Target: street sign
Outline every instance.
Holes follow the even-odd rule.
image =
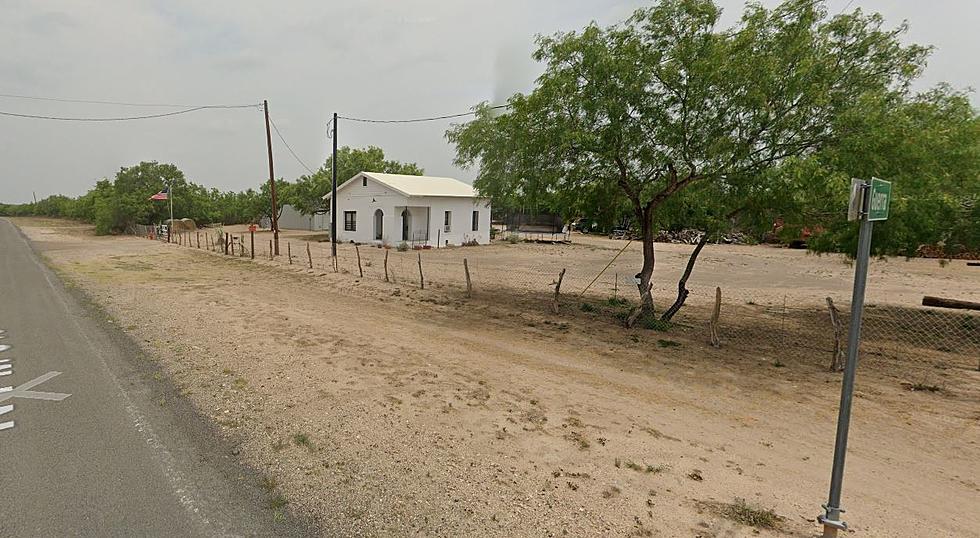
[[[823,538],[835,538],[840,530],[847,530],[847,524],[841,520],[841,495],[856,370],[861,333],[863,311],[874,221],[882,221],[888,218],[891,193],[891,182],[873,178],[870,183],[857,179],[852,180],[851,200],[848,210],[848,220],[860,220],[858,245],[855,257],[856,262],[851,304],[851,314],[847,344],[847,356],[842,383],[840,404],[828,502],[822,506],[826,512],[816,518],[824,527]]]
[[[868,221],[882,221],[887,220],[889,212],[892,185],[891,182],[876,178],[872,178],[870,186],[870,197],[868,209]]]
[[[862,215],[864,196],[864,190],[865,184],[864,180],[853,178],[852,177],[850,197],[847,216],[847,221],[856,221],[860,219]]]

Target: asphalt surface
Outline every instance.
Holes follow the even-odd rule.
[[[235,461],[232,450],[174,389],[134,344],[79,293],[67,289],[45,265],[20,231],[4,218],[0,223],[0,342],[0,537],[72,536],[300,536],[312,534],[309,525],[287,514],[274,515],[269,506],[269,493],[259,489],[259,476]]]

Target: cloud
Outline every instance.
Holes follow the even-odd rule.
[[[374,118],[407,118],[465,111],[480,101],[502,101],[516,91],[528,91],[541,68],[530,59],[535,35],[580,28],[594,20],[603,25],[621,20],[647,0],[363,0],[355,1],[296,0],[274,4],[249,0],[0,0],[0,49],[0,93],[159,103],[257,103],[268,98],[273,117],[296,152],[312,167],[323,163],[332,142],[325,135],[331,112]],[[143,159],[175,162],[193,181],[226,190],[256,186],[266,172],[265,133],[261,115],[252,109],[204,111],[168,119],[103,125],[56,123],[0,118],[0,200],[16,202],[59,192],[80,194],[95,180]],[[969,3],[919,5],[878,0],[857,0],[852,7],[883,11],[891,26],[909,18],[914,40],[938,45],[925,79],[978,87],[976,61],[971,51],[980,49],[974,26],[980,8]],[[420,163],[429,173],[469,178],[474,172],[454,169],[453,150],[443,138],[449,122],[404,126],[368,125],[345,122],[340,125],[340,144],[382,146],[391,157]],[[84,116],[127,115],[151,109],[22,101],[0,98],[0,110]],[[305,172],[275,138],[276,173],[291,179]],[[726,19],[736,20],[743,2],[726,0]],[[841,9],[848,0],[827,0],[831,13]]]

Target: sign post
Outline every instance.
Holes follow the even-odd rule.
[[[852,182],[851,202],[848,216],[850,220],[860,220],[860,225],[851,308],[846,365],[842,385],[829,497],[827,503],[822,506],[826,511],[817,518],[824,527],[823,538],[833,538],[838,536],[838,531],[847,529],[846,523],[841,520],[842,509],[840,501],[855,377],[860,340],[860,336],[872,234],[873,222],[887,220],[890,203],[891,183],[873,177],[870,183],[858,179]]]

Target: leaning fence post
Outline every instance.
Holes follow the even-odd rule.
[[[424,277],[422,267],[421,254],[419,251],[418,256],[418,263],[420,278],[420,288],[424,290]]]
[[[291,246],[290,242],[287,241],[287,254],[289,262],[289,265],[292,265]]]
[[[832,361],[830,371],[835,372],[843,371],[846,362],[846,358],[842,344],[843,326],[839,311],[834,304],[831,297],[827,297],[826,300],[830,314],[830,319],[832,324],[834,339],[834,348]]]
[[[718,323],[719,323],[722,294],[720,287],[716,287],[716,291],[715,302],[709,326],[710,342],[713,347],[720,347],[720,339],[718,333]]]
[[[466,258],[464,258],[463,261],[465,276],[466,280],[467,296],[468,298],[472,296],[472,287],[470,274],[468,266],[468,262]]]
[[[386,282],[389,282],[388,263],[388,257],[389,253],[388,249],[385,249],[384,264],[384,277]]]
[[[355,249],[360,278],[363,278],[363,272],[361,263],[361,259],[359,253],[359,249],[357,244],[355,244]]]
[[[306,245],[306,250],[308,255],[308,259],[309,269],[313,270],[313,263],[310,248],[309,242],[307,242]]]
[[[559,312],[559,301],[560,289],[566,270],[567,269],[563,268],[560,273],[558,279],[556,283],[552,307],[553,312],[556,314]]]

